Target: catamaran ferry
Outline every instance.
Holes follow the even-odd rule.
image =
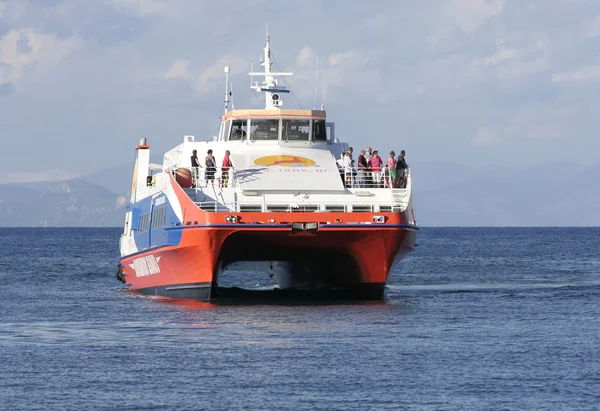
[[[323,106],[318,110],[283,109],[282,95],[291,91],[277,80],[293,73],[272,72],[270,41],[268,33],[261,64],[265,71],[248,73],[265,79],[251,84],[254,91],[264,93],[266,105],[264,109],[230,109],[229,68],[225,67],[225,112],[221,119],[220,132],[210,141],[197,141],[194,136],[185,136],[182,143],[165,153],[162,165],[150,164],[150,147],[145,137],[137,145],[131,196],[120,241],[121,256],[116,277],[133,290],[144,294],[209,300],[223,294],[219,282],[222,274],[235,263],[255,262],[276,280],[280,289],[324,292],[356,299],[383,299],[389,272],[406,254],[414,249],[417,229],[411,191],[411,177],[406,168],[400,184],[391,171],[384,168],[378,172],[366,170],[356,171],[348,157],[348,144],[340,142],[335,136],[334,123],[328,122]]]

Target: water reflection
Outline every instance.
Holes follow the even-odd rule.
[[[334,305],[345,306],[388,306],[389,300],[364,300],[345,298],[328,292],[273,289],[247,289],[235,287],[221,287],[214,291],[214,297],[209,301],[204,301],[189,299],[161,297],[157,296],[146,297],[161,303],[189,311],[211,310],[219,307],[240,306],[330,306]]]

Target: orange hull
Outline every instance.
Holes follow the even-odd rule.
[[[310,284],[313,289],[351,289],[358,298],[379,299],[383,297],[384,287],[393,265],[414,248],[417,226],[410,224],[405,213],[335,212],[211,212],[200,210],[175,182],[173,186],[184,216],[180,223],[165,228],[163,233],[156,236],[174,239],[169,245],[156,246],[121,258],[122,274],[130,289],[148,294],[201,299],[207,299],[217,295],[220,272],[230,264],[239,261],[284,261],[287,268],[285,282],[292,288],[297,284]],[[297,223],[312,223],[312,229],[298,229]]]
[[[253,225],[243,229],[238,226],[187,226],[172,228],[182,231],[181,242],[176,246],[167,246],[124,257],[121,261],[130,289],[150,294],[204,299],[214,297],[221,269],[236,261],[289,261],[292,268],[290,276],[298,276],[307,271],[302,269],[294,270],[298,266],[309,267],[313,278],[317,277],[319,286],[335,288],[348,287],[360,291],[362,285],[373,298],[381,298],[388,275],[394,263],[415,247],[415,228],[387,225],[351,226],[339,224],[331,224],[320,226],[315,234],[302,232],[293,234],[290,226],[280,227]],[[136,262],[143,258],[149,267],[154,265],[155,269],[140,273],[136,269]],[[380,295],[373,295],[373,289],[381,289]],[[303,282],[307,279],[300,277],[291,281]],[[360,213],[363,219],[365,213]]]

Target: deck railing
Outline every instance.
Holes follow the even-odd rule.
[[[207,187],[212,184],[221,187],[235,187],[237,182],[236,179],[236,171],[234,167],[215,167],[211,168],[203,167],[191,167],[192,177],[193,177],[194,187]]]
[[[341,168],[339,171],[342,182],[346,188],[386,188],[390,189],[405,188],[410,170],[407,168],[403,170],[392,170],[385,168],[380,172],[365,170],[357,170],[347,171]],[[193,180],[193,186],[198,188],[207,187],[212,184],[221,187],[236,187],[238,182],[237,179],[237,170],[233,167],[216,167],[212,168],[202,167],[189,167]]]
[[[294,205],[287,203],[247,203],[233,202],[203,201],[205,202],[194,202],[201,210],[211,212],[264,212],[299,213],[297,212],[312,213],[346,212],[390,212],[397,209],[398,205],[391,202],[385,202],[374,204],[351,204],[347,203],[301,204]]]
[[[349,171],[342,169],[339,170],[341,179],[346,188],[406,188],[406,183],[408,179],[409,169],[399,170],[392,170],[385,168],[378,172],[367,170],[359,170],[353,169]],[[200,167],[190,167],[193,177],[194,187],[207,187],[212,184],[221,187],[236,187],[237,183],[237,170],[233,167],[216,167],[212,168]]]
[[[409,172],[408,168],[401,170],[394,170],[385,168],[379,172],[367,170],[355,170],[357,169],[348,170],[340,169],[340,176],[346,188],[406,188],[407,181]]]

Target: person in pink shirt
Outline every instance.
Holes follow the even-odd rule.
[[[230,169],[233,165],[230,158],[230,151],[226,149],[224,158],[222,164],[222,185],[223,187],[227,187],[229,179],[229,175]]]
[[[387,179],[386,177],[386,186],[389,186],[394,187],[394,183],[396,179],[396,171],[395,169],[396,165],[395,156],[395,152],[391,151],[387,161],[387,167],[388,171],[387,171],[389,174]]]
[[[372,156],[369,160],[373,177],[374,187],[380,187],[381,183],[382,172],[383,162],[381,158],[378,154],[378,150],[374,150]]]

